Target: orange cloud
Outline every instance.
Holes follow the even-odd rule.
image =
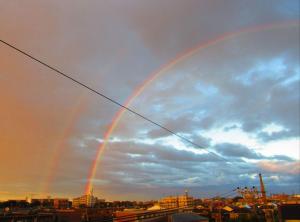
[[[258,166],[264,170],[268,171],[269,172],[284,173],[291,174],[295,174],[295,175],[300,173],[300,163],[299,161],[293,162],[284,162],[264,161],[260,161],[259,163],[258,161]]]

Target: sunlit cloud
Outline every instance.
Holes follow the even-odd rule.
[[[228,2],[207,0],[199,1],[166,0],[161,2],[140,0],[120,1],[72,1],[72,7],[68,2],[54,1],[12,1],[0,2],[0,31],[2,38],[67,73],[95,89],[123,104],[152,74],[192,49],[199,49],[175,63],[142,91],[133,101],[130,108],[193,142],[192,144],[126,111],[108,139],[104,137],[120,108],[61,77],[0,44],[0,99],[1,103],[0,146],[0,195],[7,197],[24,197],[30,193],[35,193],[42,197],[45,183],[53,195],[73,197],[82,194],[88,181],[89,171],[102,144],[107,143],[97,163],[97,171],[92,179],[95,194],[107,199],[151,199],[158,198],[167,191],[171,194],[191,187],[195,196],[204,191],[201,186],[212,195],[218,190],[231,189],[239,185],[258,184],[258,172],[263,173],[268,190],[272,191],[274,184],[282,188],[282,192],[289,192],[294,189],[299,171],[299,93],[299,1],[272,2],[265,0],[250,1],[246,4],[238,0]],[[79,107],[75,118],[70,118],[75,106],[84,94],[85,105]],[[53,154],[57,144],[61,144],[54,159]],[[46,183],[45,176],[50,172],[52,176]],[[229,34],[231,38],[223,38]]]

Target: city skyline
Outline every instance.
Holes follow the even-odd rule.
[[[110,200],[149,200],[188,189],[193,196],[209,197],[240,186],[259,186],[258,173],[262,172],[268,193],[299,193],[299,144],[300,107],[299,34],[299,1],[234,1],[227,2],[202,0],[174,1],[120,1],[114,0],[93,2],[67,1],[38,2],[34,1],[21,2],[15,1],[0,2],[0,39],[12,44],[142,115],[200,146],[196,147],[98,96],[66,79],[61,78],[51,70],[0,43],[0,98],[1,102],[0,147],[0,199],[23,198],[31,194],[41,197],[49,195],[72,198],[88,192],[92,187],[96,196]]]

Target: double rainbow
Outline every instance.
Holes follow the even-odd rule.
[[[148,78],[140,85],[133,92],[128,98],[124,104],[125,107],[129,107],[136,98],[152,83],[158,78],[169,70],[178,63],[191,56],[203,49],[210,47],[233,38],[240,35],[245,34],[253,33],[287,26],[299,26],[299,20],[293,20],[279,23],[266,24],[258,26],[242,29],[234,32],[226,33],[218,37],[199,44],[198,45],[183,52],[178,55],[173,59],[169,62],[161,67],[156,71],[150,74]],[[90,192],[96,172],[100,159],[109,141],[111,135],[117,126],[123,115],[126,110],[125,108],[120,108],[113,118],[109,126],[104,135],[103,141],[98,148],[97,152],[90,169],[87,179],[85,190],[86,194]]]

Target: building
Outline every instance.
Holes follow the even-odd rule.
[[[300,209],[300,204],[283,204],[279,205],[279,221],[285,222],[292,221],[296,221],[294,222],[300,221],[300,213],[299,215]]]
[[[1,203],[0,201],[0,208],[6,208],[6,207],[10,209],[23,208],[24,208],[28,207],[29,203],[25,200],[9,200]]]
[[[174,213],[176,214],[169,215],[169,221],[176,222],[209,222],[209,219],[205,217],[197,215],[198,214],[192,213]]]
[[[162,208],[168,209],[170,208],[187,207],[193,207],[193,197],[189,196],[188,195],[187,190],[184,195],[176,196],[170,196],[162,198],[159,202],[159,206]]]
[[[33,199],[31,200],[31,204],[34,206],[39,206],[48,208],[65,209],[70,207],[70,204],[68,199],[66,198],[42,198],[38,199]]]
[[[38,198],[40,199],[34,198],[36,199],[31,199],[31,205],[36,206],[38,206],[48,208],[53,208],[54,206],[54,199],[48,198]]]
[[[69,200],[64,198],[56,198],[53,200],[53,204],[54,208],[59,209],[65,209],[70,207]]]
[[[95,197],[91,194],[87,194],[85,195],[84,195],[80,197],[74,198],[73,201],[72,205],[74,208],[87,207],[94,207],[97,201],[97,198]]]
[[[276,202],[280,202],[287,201],[290,197],[290,195],[283,193],[279,194],[272,194],[269,198],[271,201]]]

